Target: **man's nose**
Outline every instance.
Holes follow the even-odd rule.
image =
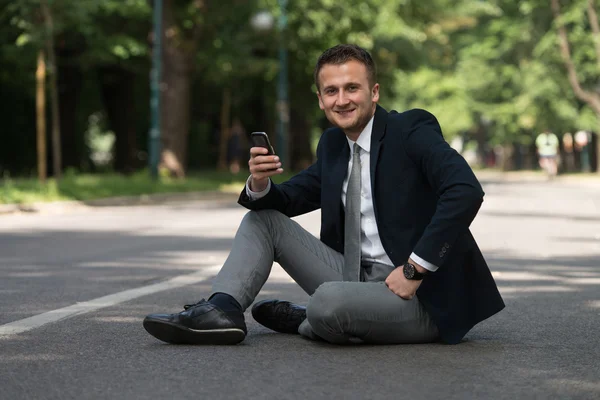
[[[344,90],[340,90],[338,93],[338,96],[337,101],[338,105],[344,105],[349,103],[349,99],[346,92]]]

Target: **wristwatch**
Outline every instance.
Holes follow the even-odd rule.
[[[425,276],[427,274],[419,272],[414,265],[409,262],[406,262],[403,266],[403,272],[405,277],[409,280],[422,280]]]

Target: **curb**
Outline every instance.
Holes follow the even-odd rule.
[[[15,204],[2,204],[4,205],[0,205],[0,215],[14,213],[19,211],[19,206]]]
[[[147,194],[135,196],[131,196],[115,197],[82,201],[68,201],[40,202],[21,204],[8,204],[0,205],[0,215],[12,214],[20,212],[33,213],[49,212],[52,213],[78,209],[87,209],[97,207],[113,207],[143,205],[153,205],[192,201],[237,201],[240,192],[207,191],[205,192],[161,193],[162,194]]]
[[[0,204],[0,215],[12,214],[20,212],[35,213],[47,212],[54,213],[78,209],[87,209],[95,207],[111,207],[145,205],[152,205],[191,201],[236,201],[239,195],[239,191],[203,191],[201,192],[165,193],[157,194],[148,194],[133,196],[114,197],[82,201],[69,201],[41,202],[21,204]],[[475,174],[480,181],[485,182],[540,182],[547,181],[546,176],[540,173],[487,171],[475,170]],[[573,175],[559,175],[555,181],[573,183],[588,183],[600,185],[600,176],[593,174],[581,176]]]
[[[540,172],[524,171],[506,171],[508,172],[477,170],[474,172],[478,179],[483,182],[489,182],[493,181],[500,182],[547,182],[548,178],[546,175]],[[558,182],[600,185],[600,175],[594,174],[579,175],[573,174],[562,175],[560,174],[552,180]]]

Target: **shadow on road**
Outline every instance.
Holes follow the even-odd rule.
[[[422,382],[414,382],[415,371],[428,371],[427,392],[430,398],[599,398],[600,392],[598,381],[600,352],[594,333],[600,331],[600,254],[546,259],[529,258],[506,252],[486,252],[486,257],[507,304],[506,309],[475,327],[460,345],[452,346],[436,344],[402,346],[336,346],[308,341],[295,335],[277,334],[257,324],[246,312],[249,334],[242,345],[228,347],[210,346],[202,347],[165,345],[150,337],[140,325],[145,314],[156,312],[178,312],[183,305],[207,296],[210,290],[210,281],[147,296],[116,306],[48,325],[30,332],[0,340],[2,351],[1,367],[9,394],[24,389],[16,383],[21,376],[36,376],[36,385],[28,385],[23,395],[30,398],[68,398],[81,396],[77,382],[95,381],[87,396],[139,398],[141,393],[159,397],[170,396],[175,389],[179,398],[207,398],[217,393],[228,393],[223,398],[396,398],[399,391],[416,398],[424,391]],[[48,307],[85,300],[125,287],[138,286],[214,264],[205,258],[211,252],[228,252],[232,238],[221,237],[159,235],[161,233],[50,231],[42,233],[13,235],[0,233],[0,239],[11,252],[0,255],[2,288],[7,279],[21,279],[23,294],[41,296]],[[279,275],[268,281],[257,299],[278,298],[305,304],[308,298],[296,284],[284,281]],[[54,245],[59,237],[71,244],[63,254],[41,265],[28,265],[29,253],[42,254]],[[36,286],[36,275],[13,275],[26,272],[46,273]],[[87,299],[69,298],[80,292],[85,286]],[[89,255],[92,246],[95,256],[81,260],[81,248]],[[44,287],[59,291],[54,297],[43,291]],[[79,286],[78,290],[69,291],[70,285]]]
[[[454,346],[438,344],[395,346],[336,346],[305,340],[296,335],[277,334],[259,325],[246,313],[249,332],[247,339],[239,346],[174,346],[161,343],[148,335],[140,325],[144,315],[151,312],[176,312],[186,303],[195,301],[209,293],[209,281],[160,295],[151,295],[114,307],[47,326],[14,339],[2,341],[4,366],[10,365],[10,375],[18,377],[37,367],[45,372],[36,377],[36,385],[27,387],[31,395],[49,394],[37,390],[51,384],[66,397],[78,395],[77,387],[68,383],[93,376],[100,393],[107,394],[105,384],[113,391],[127,397],[143,392],[162,397],[174,389],[180,398],[194,396],[202,398],[222,392],[225,398],[391,398],[401,389],[415,397],[424,390],[431,398],[548,398],[596,398],[600,393],[597,378],[598,348],[588,341],[589,334],[598,330],[597,309],[585,306],[587,300],[598,297],[597,285],[574,285],[574,292],[525,290],[507,298],[507,309],[476,327],[461,344]],[[294,283],[269,281],[257,299],[280,298],[305,303],[308,297]],[[499,279],[502,288],[544,287],[547,282],[523,282]],[[432,376],[444,377],[430,381],[425,388],[413,383],[414,370],[425,370]],[[515,269],[501,268],[501,272],[520,271],[515,263],[533,264],[534,260],[514,259]],[[586,260],[578,260],[575,265],[588,265]],[[353,385],[347,386],[348,376],[352,376]],[[500,259],[489,257],[492,265]]]

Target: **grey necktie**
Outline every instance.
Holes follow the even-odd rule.
[[[344,268],[343,273],[344,281],[358,281],[360,268],[361,256],[361,233],[360,228],[361,178],[360,147],[355,143],[353,149],[353,155],[352,166],[346,194],[345,221],[345,229]]]

